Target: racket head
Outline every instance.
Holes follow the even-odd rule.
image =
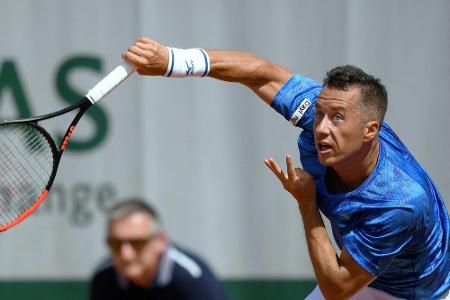
[[[48,132],[36,123],[32,122],[11,122],[0,124],[0,231],[4,231],[18,224],[34,212],[45,199],[55,177],[60,156],[55,143]]]

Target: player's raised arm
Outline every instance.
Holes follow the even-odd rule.
[[[144,75],[174,77],[187,77],[191,76],[202,77],[209,76],[220,80],[240,83],[248,87],[252,90],[263,100],[270,105],[273,98],[287,80],[292,76],[291,72],[284,68],[265,59],[250,53],[237,51],[219,50],[205,50],[197,48],[193,49],[182,49],[166,47],[151,39],[142,37],[133,45],[128,50],[122,54],[123,58],[133,64],[139,74]]]
[[[240,83],[245,85],[251,89],[261,98],[270,105],[273,98],[287,80],[292,76],[291,72],[284,68],[265,59],[250,53],[236,51],[214,50],[208,50],[211,63],[211,70],[208,76],[221,80]]]

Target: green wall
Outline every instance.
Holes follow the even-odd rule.
[[[87,299],[88,285],[86,281],[0,281],[0,299],[29,300],[80,300]],[[315,287],[315,282],[311,280],[225,280],[224,285],[234,300],[281,300],[302,299]]]

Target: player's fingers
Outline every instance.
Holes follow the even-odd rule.
[[[144,50],[148,48],[148,45],[141,42],[136,42],[135,44],[130,47],[130,48],[134,47],[139,49]]]
[[[137,42],[132,46],[134,46],[140,49],[147,50],[152,50],[154,49],[156,45],[153,43],[149,43]]]
[[[273,158],[269,158],[265,160],[264,161],[265,165],[272,171],[283,184],[286,182],[286,176],[284,172],[278,164]]]
[[[294,180],[297,176],[295,169],[295,168],[292,156],[289,154],[287,154],[286,157],[286,161],[287,171],[289,179]]]
[[[122,54],[122,58],[133,64],[135,67],[139,65],[144,65],[146,61],[145,58],[142,57],[128,51],[127,51]]]
[[[145,50],[135,45],[131,46],[128,50],[128,52],[130,52],[136,55],[141,56],[145,56],[145,52],[146,52]]]
[[[126,51],[122,53],[122,58],[123,58],[128,61],[132,63],[136,63],[140,58],[140,57],[128,51]]]
[[[138,42],[145,43],[149,43],[153,42],[150,38],[143,36],[139,38],[136,42],[136,43]]]
[[[281,174],[284,175],[284,172],[277,162],[272,158],[270,158],[267,160],[272,170],[274,170],[277,174]]]

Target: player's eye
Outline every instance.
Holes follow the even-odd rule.
[[[337,121],[344,120],[344,116],[341,114],[336,114],[334,117],[335,120]]]

